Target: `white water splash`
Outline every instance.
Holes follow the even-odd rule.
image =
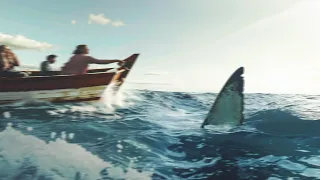
[[[128,89],[124,89],[122,86],[115,94],[116,88],[115,84],[110,84],[106,89],[103,94],[100,102],[105,105],[108,109],[114,111],[116,107],[119,107],[126,108],[135,104],[134,102],[141,100],[134,92],[135,91],[131,91]]]
[[[102,170],[106,171],[109,178],[116,179],[151,179],[152,172],[142,172],[141,173],[130,167],[124,171],[122,168],[113,166],[112,164],[104,161],[97,156],[92,154],[88,151],[79,145],[69,143],[64,140],[59,138],[54,141],[46,142],[30,135],[25,135],[18,131],[8,126],[4,131],[0,132],[0,156],[2,157],[0,160],[0,179],[22,179],[27,178],[38,179],[45,178],[61,180],[64,179],[70,179],[93,180],[101,178],[101,172]]]

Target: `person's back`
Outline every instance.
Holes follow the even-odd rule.
[[[1,72],[7,70],[9,66],[9,64],[5,56],[5,54],[6,53],[0,52],[0,70]]]
[[[68,62],[61,68],[61,74],[82,74],[86,73],[89,62],[89,56],[81,55],[77,54],[73,56],[72,56]]]
[[[73,75],[83,74],[87,73],[88,65],[91,64],[108,64],[116,62],[123,62],[120,60],[99,60],[87,55],[85,55],[89,53],[89,50],[86,45],[78,45],[76,49],[73,53],[74,54],[65,65],[61,68],[61,74],[64,75],[68,75],[75,74]]]
[[[41,75],[45,76],[49,76],[54,74],[54,71],[53,73],[51,66],[50,68],[50,64],[53,64],[55,62],[55,58],[58,56],[54,55],[49,55],[48,57],[47,55],[47,60],[42,62],[40,66]]]
[[[51,71],[51,69],[49,65],[49,62],[47,61],[43,61],[40,66],[41,72],[44,72]]]
[[[19,66],[20,65],[19,61],[16,56],[11,50],[12,49],[7,48],[6,59],[7,57],[9,68],[10,70],[14,70],[15,65],[16,66]]]

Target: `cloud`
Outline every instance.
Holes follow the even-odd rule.
[[[90,24],[94,23],[104,25],[110,22],[111,22],[111,20],[103,16],[105,15],[101,13],[102,14],[93,15],[95,14],[89,14],[89,17],[88,24]]]
[[[21,35],[18,35],[14,36],[6,34],[0,33],[0,44],[9,46],[10,47],[14,49],[28,49],[41,50],[52,49],[53,47],[54,46],[45,42],[39,42],[35,40],[29,39]]]
[[[76,20],[72,20],[71,22],[72,24],[76,24]]]
[[[121,21],[113,21],[112,24],[113,26],[118,27],[126,25]]]
[[[103,25],[107,25],[105,24],[111,23],[112,26],[117,27],[124,26],[125,24],[125,23],[119,20],[115,21],[112,20],[107,18],[108,17],[105,17],[103,13],[101,13],[96,15],[94,14],[89,14],[88,20],[88,24],[94,24],[92,23]]]

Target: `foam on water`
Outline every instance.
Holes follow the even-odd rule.
[[[120,178],[131,179],[151,179],[152,172],[139,172],[131,167],[129,167],[124,170],[123,168],[114,166],[110,163],[106,162],[77,144],[71,144],[60,138],[53,141],[47,142],[30,135],[25,135],[11,127],[10,123],[4,131],[0,132],[0,170],[0,178],[11,179],[17,178],[19,179],[28,178],[36,179],[40,178],[47,179],[77,179],[90,180],[99,179],[103,176],[107,176],[114,179]],[[67,132],[63,132],[60,134],[64,137]],[[52,132],[51,137],[55,136],[57,134]]]

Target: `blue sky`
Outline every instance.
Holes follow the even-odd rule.
[[[127,86],[150,89],[180,91],[195,91],[218,92],[230,74],[241,65],[246,67],[246,92],[293,93],[307,93],[318,92],[320,88],[316,86],[312,78],[320,78],[319,74],[313,74],[309,71],[309,75],[304,78],[309,80],[305,87],[297,88],[294,79],[298,77],[296,70],[302,67],[298,63],[306,65],[306,58],[317,51],[301,51],[306,45],[301,45],[302,41],[313,47],[317,45],[315,40],[316,32],[312,31],[306,39],[303,29],[292,34],[292,30],[304,23],[304,27],[318,28],[314,21],[307,22],[303,19],[295,19],[299,17],[311,18],[317,16],[315,7],[320,7],[316,1],[310,0],[244,0],[240,1],[228,0],[200,0],[196,1],[176,0],[153,1],[147,0],[132,1],[114,0],[76,1],[72,0],[64,1],[60,0],[50,1],[30,0],[26,1],[18,0],[3,0],[0,9],[1,34],[0,43],[18,44],[29,49],[19,49],[15,50],[22,64],[39,66],[40,62],[44,60],[46,55],[53,53],[58,55],[58,62],[53,66],[60,67],[68,60],[75,46],[79,44],[87,44],[91,51],[90,55],[103,59],[123,59],[134,53],[141,54],[128,80]],[[317,61],[310,61],[305,70],[312,69]],[[30,42],[16,38],[17,34],[35,42]],[[36,51],[41,47],[46,51]],[[296,47],[287,45],[300,44]],[[287,68],[290,61],[292,68]],[[299,55],[300,59],[292,60]],[[298,64],[293,67],[292,61]],[[296,36],[301,38],[295,42]],[[124,24],[116,27],[115,24]],[[97,17],[102,14],[104,18]]]

